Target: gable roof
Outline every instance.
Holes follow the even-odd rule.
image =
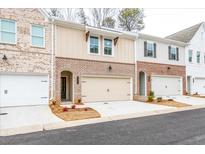
[[[170,39],[183,42],[188,43],[193,37],[198,30],[201,26],[203,23],[203,22],[200,23],[195,25],[187,28],[178,32],[175,33],[164,38],[169,39]]]

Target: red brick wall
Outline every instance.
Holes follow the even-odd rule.
[[[61,99],[61,91],[60,86],[61,72],[64,71],[69,71],[73,73],[74,85],[74,101],[75,101],[79,98],[81,98],[81,76],[84,75],[97,75],[116,76],[129,76],[133,78],[133,92],[134,90],[134,77],[135,65],[133,64],[116,63],[106,62],[95,61],[78,59],[62,58],[57,57],[55,60],[56,61],[55,74],[56,77],[55,82],[55,92],[56,98],[59,102]],[[77,81],[77,76],[79,76],[79,84],[77,84],[76,79]],[[112,68],[111,72],[110,70],[109,72],[108,68],[110,65]]]
[[[148,95],[151,89],[151,82],[148,78],[152,76],[153,75],[166,75],[181,76],[183,79],[183,94],[187,93],[186,92],[186,71],[185,66],[170,65],[166,64],[151,63],[147,62],[138,61],[137,64],[137,82],[138,87],[137,90],[138,95],[139,93],[139,74],[141,71],[145,73],[147,77],[146,85],[147,87],[147,93]],[[170,69],[167,68],[169,67]]]

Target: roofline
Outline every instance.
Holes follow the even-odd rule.
[[[169,44],[172,44],[184,47],[188,45],[189,44],[184,42],[178,41],[177,41],[165,38],[160,37],[147,34],[139,33],[139,38],[146,39],[154,40],[157,41]]]
[[[65,20],[54,17],[49,17],[50,22],[57,25],[71,28],[76,29],[78,29],[88,31],[95,32],[103,35],[103,34],[107,35],[114,36],[118,37],[119,36],[127,38],[136,39],[138,37],[138,33],[123,31],[118,30],[104,27],[100,28],[88,25],[86,25],[70,21],[65,21]]]
[[[50,16],[46,10],[42,8],[38,8],[39,12],[43,15],[44,15],[48,20]]]
[[[170,37],[176,34],[188,29],[195,26],[200,24],[200,28],[201,26],[201,25],[205,23],[205,22],[201,22],[199,23],[194,25],[181,30],[174,33],[165,37],[166,38]],[[191,40],[193,38],[192,36]],[[195,34],[196,34],[196,33],[195,32]]]

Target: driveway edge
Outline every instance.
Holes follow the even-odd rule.
[[[107,122],[117,120],[123,120],[127,119],[143,117],[150,116],[159,115],[177,112],[192,110],[196,109],[205,108],[205,105],[199,105],[197,106],[190,106],[182,108],[171,109],[156,111],[152,111],[135,114],[131,114],[115,116],[98,118],[90,119],[79,120],[75,121],[65,122],[60,122],[44,124],[40,125],[36,125],[21,127],[17,128],[1,129],[0,130],[0,136],[8,136],[12,135],[23,134],[41,131],[46,130],[51,130],[65,128],[90,124],[100,123],[103,122]]]

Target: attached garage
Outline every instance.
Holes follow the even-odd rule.
[[[151,87],[152,91],[154,91],[155,96],[168,96],[181,95],[182,93],[182,79],[181,77],[167,76],[152,76],[151,81]]]
[[[15,106],[33,105],[46,104],[48,103],[49,94],[48,89],[49,84],[48,79],[48,75],[0,75],[0,107]]]
[[[195,78],[195,91],[199,94],[200,94],[204,95],[205,93],[205,78]]]
[[[133,99],[132,98],[132,83],[131,78],[115,77],[83,77],[81,82],[82,90],[82,101],[85,102],[108,101],[129,100]]]

